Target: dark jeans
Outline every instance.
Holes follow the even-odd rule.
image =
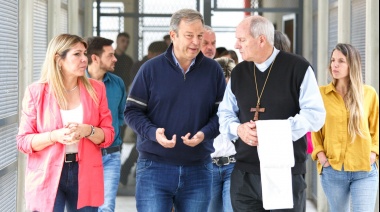
[[[64,163],[57,192],[57,194],[54,205],[54,212],[64,212],[65,206],[67,212],[73,212],[77,211],[80,212],[97,212],[99,208],[95,207],[90,207],[90,206],[77,209],[78,195],[78,162],[72,162],[70,163]]]
[[[260,175],[253,174],[246,172],[240,170],[235,167],[231,175],[231,191],[230,191],[232,207],[235,212],[241,212],[252,211],[259,212],[266,211],[263,207],[262,196],[261,179]],[[306,183],[304,179],[303,175],[292,175],[293,199],[294,205],[293,209],[286,209],[272,210],[278,212],[306,212]]]
[[[120,183],[124,185],[127,185],[128,179],[128,177],[130,173],[131,169],[137,161],[138,156],[138,152],[136,148],[136,142],[134,146],[133,146],[128,158],[127,159],[124,163],[121,168],[120,179]]]

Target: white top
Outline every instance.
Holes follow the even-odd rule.
[[[71,110],[63,110],[61,109],[60,111],[63,125],[65,126],[66,124],[70,122],[83,123],[83,107],[81,103],[79,106]],[[76,143],[74,144],[66,145],[65,148],[66,155],[68,153],[77,153],[78,151],[78,143]]]
[[[227,157],[236,154],[235,147],[233,143],[228,137],[229,136],[225,135],[219,134],[214,140],[213,147],[214,145],[215,151],[211,155],[212,158],[221,157]]]

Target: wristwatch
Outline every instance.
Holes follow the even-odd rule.
[[[84,137],[89,137],[95,134],[95,127],[93,125],[89,125],[91,126],[91,133],[88,135]]]

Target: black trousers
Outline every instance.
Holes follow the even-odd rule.
[[[260,175],[253,174],[246,172],[240,170],[235,167],[231,175],[231,185],[230,189],[231,201],[234,212],[255,212],[268,211],[263,208],[262,196],[261,179]],[[303,175],[292,175],[293,199],[294,205],[293,209],[286,209],[272,210],[280,212],[284,211],[289,212],[306,212],[306,183]]]

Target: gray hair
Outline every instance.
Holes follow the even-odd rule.
[[[214,32],[212,28],[213,27],[207,26],[209,25],[204,25],[204,27],[205,31]]]
[[[217,61],[222,68],[224,75],[226,78],[230,78],[231,74],[232,71],[236,64],[235,63],[233,59],[224,57],[219,57],[221,58],[216,58],[215,61]]]
[[[201,24],[204,25],[204,22],[202,14],[195,10],[191,9],[183,9],[179,10],[172,15],[170,23],[170,30],[175,31],[177,34],[178,30],[178,27],[181,21],[182,20],[188,23],[190,23],[194,21],[199,20],[203,23]]]
[[[288,52],[290,52],[291,47],[291,43],[287,35],[280,31],[276,30],[275,33],[274,41],[274,45],[276,49]]]
[[[273,46],[274,44],[274,26],[272,22],[271,22],[267,19],[261,16],[255,15],[256,16],[252,16],[250,24],[250,30],[252,37],[256,38],[261,35],[264,35],[269,43]]]

